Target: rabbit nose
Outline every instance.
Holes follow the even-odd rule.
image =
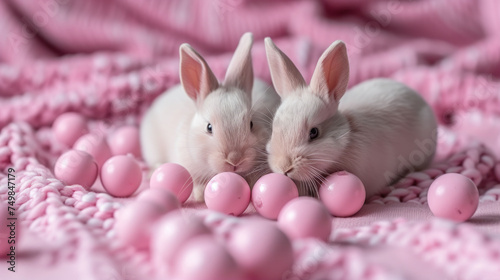
[[[235,167],[236,167],[240,164],[242,160],[242,156],[241,153],[233,151],[227,155],[226,162]]]
[[[288,177],[289,173],[293,172],[294,167],[293,169],[293,167],[288,167],[290,168],[286,169],[287,170],[283,172],[286,177],[287,175]]]

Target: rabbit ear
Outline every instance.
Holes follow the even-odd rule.
[[[344,42],[337,40],[329,46],[329,47],[321,56],[317,64],[311,79],[310,88],[313,92],[329,103],[333,101],[338,102],[345,92],[346,91],[349,77],[349,64],[346,49]]]
[[[206,62],[201,55],[194,50],[189,44],[182,44],[180,47],[180,79],[183,87],[186,92],[192,99],[196,101],[200,98],[202,100],[211,92],[219,87],[218,81]]]
[[[252,91],[254,78],[253,71],[251,51],[252,46],[253,42],[253,36],[250,32],[246,32],[241,38],[229,65],[226,74],[224,84],[226,86],[233,86],[242,89],[250,95]]]
[[[268,36],[265,40],[265,45],[267,58],[274,87],[279,95],[283,98],[292,92],[299,88],[306,86],[305,80],[291,60],[275,45]]]

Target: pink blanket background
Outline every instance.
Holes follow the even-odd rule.
[[[254,35],[253,62],[255,75],[270,82],[262,39],[268,35],[294,62],[308,81],[321,52],[334,40],[341,39],[347,43],[351,65],[350,86],[373,77],[390,77],[403,82],[419,91],[433,107],[440,123],[437,161],[427,170],[411,174],[380,196],[370,199],[358,214],[349,218],[334,218],[330,243],[308,240],[294,241],[295,265],[282,279],[498,279],[500,275],[500,13],[500,2],[496,0],[375,1],[347,0],[300,1],[200,0],[151,1],[128,0],[39,0],[0,1],[0,199],[7,200],[7,169],[12,166],[16,171],[16,202],[19,219],[16,273],[9,272],[5,260],[0,261],[0,279],[128,279],[154,279],[154,270],[148,252],[137,252],[132,248],[120,246],[113,237],[114,212],[131,199],[115,199],[94,187],[89,193],[80,186],[66,186],[53,177],[53,163],[65,148],[53,138],[50,125],[62,112],[75,111],[88,116],[93,129],[109,132],[123,124],[138,124],[141,115],[155,97],[178,82],[178,47],[183,41],[191,44],[206,58],[217,77],[222,77],[241,34],[250,30]],[[457,224],[434,218],[426,203],[427,190],[433,179],[446,172],[458,172],[470,177],[480,188],[480,204],[477,212],[468,222]],[[187,205],[185,209],[205,217],[205,221],[218,235],[228,231],[236,219]],[[145,180],[141,189],[148,187]]]

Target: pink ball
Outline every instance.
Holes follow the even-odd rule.
[[[178,164],[174,163],[165,163],[156,169],[153,173],[150,180],[150,188],[163,188],[168,190],[174,193],[179,199],[181,203],[184,203],[189,197],[193,189],[193,181],[191,176],[189,172],[182,166]]]
[[[158,188],[150,188],[140,193],[138,197],[137,196],[137,201],[144,201],[149,203],[153,203],[159,207],[165,208],[165,211],[168,212],[172,211],[181,207],[181,205],[177,197],[171,192],[167,190]]]
[[[332,217],[324,205],[317,199],[309,197],[299,197],[288,202],[283,208],[278,217],[278,225],[291,239],[310,238],[317,238],[326,242],[329,238],[332,228]]]
[[[173,210],[181,208],[181,204],[178,198],[170,191],[164,189],[154,188],[154,189],[150,188],[140,193],[137,197],[137,201],[146,201],[150,203],[153,203],[160,207],[163,207],[169,212]]]
[[[142,171],[136,160],[132,156],[119,155],[111,158],[104,163],[101,170],[101,181],[104,188],[108,193],[116,197],[127,197],[133,194],[137,190],[141,183],[142,179]]]
[[[69,147],[73,146],[73,145],[77,139],[88,132],[87,122],[85,118],[80,114],[72,112],[68,112],[60,115],[54,122],[52,127],[54,135],[58,141],[64,144]]]
[[[105,161],[109,159],[112,155],[110,148],[104,136],[100,134],[96,133],[88,133],[79,138],[76,142],[73,147],[74,149],[84,151],[88,153],[93,156],[99,167],[102,167]]]
[[[88,190],[94,183],[98,174],[98,167],[91,155],[83,151],[75,150],[69,150],[61,155],[56,162],[54,168],[54,174],[56,178],[68,185],[78,184]]]
[[[439,177],[430,185],[427,198],[429,207],[433,214],[438,217],[452,220],[458,222],[462,222],[471,218],[477,209],[479,201],[479,195],[477,187],[470,179],[463,175],[455,173],[448,173]]]
[[[143,249],[148,247],[150,243],[150,237],[152,232],[152,228],[155,222],[165,213],[165,209],[156,205],[142,201],[135,201],[119,210],[114,226],[114,229],[117,237],[122,244],[135,246],[136,248]]]
[[[358,212],[363,205],[366,198],[366,192],[362,181],[354,174],[344,171],[340,171],[329,175],[319,189],[319,195],[321,200],[332,215],[339,217],[346,217],[351,216]]]
[[[175,273],[175,279],[192,280],[220,280],[241,279],[238,268],[232,256],[227,251],[224,246],[216,241],[214,237],[205,235],[196,238],[187,243],[184,248],[180,251],[176,264]]]
[[[178,253],[187,242],[196,237],[203,235],[210,235],[211,233],[210,229],[204,224],[202,219],[196,216],[191,216],[179,210],[167,214],[160,220],[158,222],[153,233],[151,243],[153,261],[157,269],[161,272],[173,267],[175,260],[177,259]]]
[[[219,211],[225,214],[239,216],[245,211],[250,201],[250,187],[243,177],[235,173],[229,172],[224,172],[218,174],[211,179],[207,185],[204,192],[204,198],[208,209]]]
[[[264,217],[270,219],[277,219],[279,213],[285,204],[291,200],[298,197],[298,189],[294,182],[288,177],[284,175],[276,173],[271,173],[261,177],[255,184],[252,190],[252,202],[258,213]]]
[[[234,228],[227,241],[227,248],[238,264],[251,279],[258,279],[262,280],[273,279],[282,279],[284,273],[291,269],[294,259],[292,245],[290,240],[273,222],[254,219],[249,219],[241,223]]]
[[[110,146],[111,150],[114,155],[125,155],[130,153],[136,157],[140,157],[141,155],[140,143],[139,132],[138,128],[134,126],[123,126],[115,131],[112,135],[110,139]]]

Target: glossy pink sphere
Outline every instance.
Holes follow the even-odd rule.
[[[98,167],[92,156],[85,152],[77,150],[69,150],[61,155],[56,162],[54,168],[54,174],[56,178],[68,185],[78,184],[88,190],[94,183],[98,174]]]
[[[218,243],[212,236],[204,235],[189,241],[179,253],[175,269],[176,279],[189,280],[226,280],[241,279],[238,274],[239,272],[238,268],[232,256],[228,253],[223,244]]]
[[[130,153],[136,157],[140,157],[141,155],[140,141],[139,132],[138,128],[134,126],[123,126],[115,131],[110,138],[110,145],[111,150],[114,155],[125,155]]]
[[[102,166],[100,179],[105,190],[110,194],[116,197],[127,197],[133,194],[141,184],[142,180],[142,171],[137,161],[132,156],[118,155],[120,156],[115,156],[106,161]]]
[[[165,214],[165,208],[143,201],[135,201],[128,205],[127,205],[120,209],[116,216],[116,220],[114,226],[115,234],[122,244],[131,245],[137,248],[142,249],[147,248],[150,243],[150,238],[154,224],[161,216]]]
[[[150,188],[145,190],[138,195],[137,201],[142,201],[155,204],[159,207],[163,207],[166,213],[180,208],[181,205],[177,197],[171,192],[167,190],[158,188]]]
[[[252,203],[259,214],[268,219],[277,219],[279,213],[284,205],[291,200],[298,197],[298,189],[294,182],[288,177],[284,175],[276,173],[271,173],[261,177],[254,185],[252,191]]]
[[[274,279],[282,279],[285,272],[290,270],[294,260],[292,246],[290,239],[277,226],[274,222],[254,219],[249,219],[243,221],[232,230],[227,242],[227,248],[236,261],[240,268],[242,268],[251,279],[269,280]]]
[[[60,115],[54,122],[52,127],[55,138],[59,141],[64,144],[68,147],[72,147],[76,140],[84,134],[88,133],[87,120],[80,114],[72,112],[68,112]]]
[[[177,196],[181,203],[184,203],[189,197],[193,189],[193,181],[191,176],[187,169],[180,165],[175,163],[165,163],[156,169],[153,173],[150,180],[150,188],[163,188],[168,190],[172,192]]]
[[[317,199],[309,197],[299,197],[288,202],[281,211],[278,217],[278,225],[291,239],[310,238],[316,238],[324,241],[328,241],[332,228],[332,217],[324,205]]]
[[[340,171],[330,175],[326,178],[324,183],[320,186],[319,193],[320,198],[331,214],[338,217],[346,217],[351,216],[358,212],[363,205],[366,198],[366,192],[362,181],[354,174],[344,171]]]
[[[229,172],[224,172],[218,174],[211,179],[205,188],[204,195],[205,202],[208,208],[209,209],[221,212],[225,214],[237,216],[241,215],[247,207],[250,201],[250,187],[243,177],[235,173]]]
[[[463,175],[455,173],[449,173],[441,176],[434,180],[434,181],[429,188],[427,197],[429,208],[435,216],[448,219],[459,222],[465,221],[472,217],[477,209],[479,201],[479,195],[477,187],[470,179]]]
[[[73,147],[74,149],[84,151],[88,153],[93,156],[99,167],[102,167],[105,161],[109,159],[112,155],[110,148],[104,136],[98,133],[88,133],[79,138],[76,142]]]
[[[196,216],[185,214],[180,210],[176,210],[169,213],[159,220],[153,233],[151,243],[153,261],[156,267],[161,271],[173,266],[180,250],[187,242],[196,237],[203,235],[210,235],[211,233],[210,229],[204,224],[202,219]]]

